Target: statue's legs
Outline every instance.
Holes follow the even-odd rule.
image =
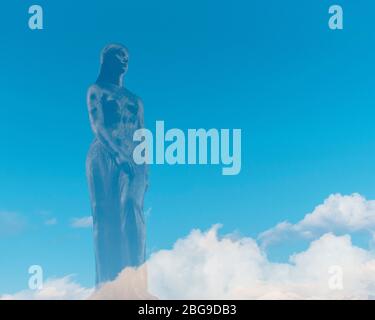
[[[146,235],[146,230],[143,209],[144,196],[146,189],[145,173],[142,167],[136,167],[134,176],[130,181],[127,174],[123,173],[120,174],[121,216],[121,243],[122,247],[121,251],[123,268],[128,267],[137,267],[142,265],[145,261]]]
[[[121,259],[121,241],[120,218],[121,214],[119,182],[120,170],[112,157],[104,147],[97,141],[92,144],[87,158],[86,167],[86,171],[88,180],[93,219],[94,242],[96,263],[96,283],[99,284],[108,281],[114,280],[123,268],[123,263]]]

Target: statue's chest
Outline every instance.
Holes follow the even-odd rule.
[[[132,98],[124,95],[115,94],[108,96],[108,97],[103,107],[104,117],[107,121],[106,120],[106,125],[113,127],[124,126],[128,125],[131,126],[137,122],[138,109],[138,105],[136,101]]]
[[[124,98],[121,98],[118,104],[118,112],[120,119],[121,122],[136,122],[137,118],[138,110],[138,106],[136,102],[132,99],[127,97],[122,97]]]

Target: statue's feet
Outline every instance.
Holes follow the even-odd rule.
[[[146,264],[136,269],[134,268],[128,268],[124,269],[114,281],[109,282],[105,283],[95,290],[95,292],[88,298],[91,300],[158,300],[158,298],[149,293],[147,285],[147,269]]]

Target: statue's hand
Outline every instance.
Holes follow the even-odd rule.
[[[118,158],[117,157],[117,162],[121,169],[122,170],[129,175],[130,178],[133,178],[135,174],[135,169],[133,163],[132,163],[129,161]]]
[[[123,162],[121,165],[122,170],[128,174],[130,178],[133,178],[135,174],[135,169],[133,164],[129,162]]]

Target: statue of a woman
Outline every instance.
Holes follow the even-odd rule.
[[[145,261],[145,223],[143,211],[144,196],[147,186],[147,168],[143,165],[136,165],[132,156],[135,145],[133,138],[134,132],[144,126],[144,112],[141,100],[123,86],[123,79],[128,67],[128,51],[123,45],[112,44],[105,47],[102,51],[100,73],[96,82],[88,90],[87,101],[90,120],[92,129],[95,135],[87,157],[86,170],[89,186],[93,219],[96,266],[96,281],[98,285],[104,282],[114,280],[125,267],[138,267]]]

